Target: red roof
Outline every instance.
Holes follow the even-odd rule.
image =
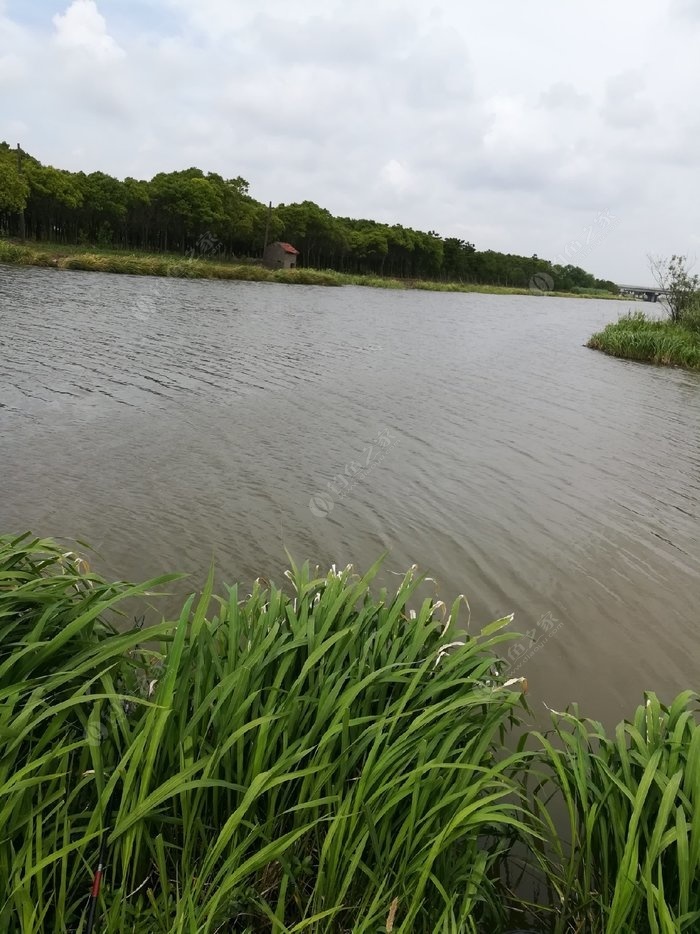
[[[290,243],[280,242],[279,245],[285,252],[290,254],[299,255],[299,251],[294,248]]]

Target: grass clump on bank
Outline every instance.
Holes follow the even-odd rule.
[[[117,632],[106,619],[121,602],[163,582],[132,588],[79,574],[74,560],[51,543],[4,539],[0,546],[0,584],[2,727],[0,734],[0,791],[4,817],[0,853],[0,930],[73,931],[80,922],[103,828],[109,824],[109,867],[100,905],[100,931],[377,931],[395,906],[396,930],[429,931],[458,917],[497,931],[506,921],[498,881],[504,839],[518,831],[515,782],[507,775],[509,761],[494,757],[503,733],[514,719],[519,694],[476,686],[495,661],[496,634],[442,652],[454,638],[437,605],[427,599],[412,619],[407,606],[420,581],[410,572],[396,592],[370,596],[371,573],[360,579],[348,570],[315,578],[306,567],[290,571],[291,594],[259,585],[243,600],[235,587],[220,599],[211,595],[211,581],[199,601],[188,600],[179,619],[148,630],[149,650],[138,648],[145,635],[137,631]]]
[[[334,286],[343,284],[337,278],[337,274],[310,269],[270,270],[255,264],[216,262],[209,260],[168,255],[135,254],[116,251],[70,251],[66,254],[46,252],[0,240],[0,261],[17,265],[37,265],[66,270],[75,270],[143,276],[156,276],[195,279],[220,279],[246,281],[279,282],[295,284]]]
[[[700,371],[700,327],[689,319],[678,321],[649,319],[638,312],[621,317],[617,322],[609,324],[600,332],[593,335],[588,342],[587,346],[617,357],[658,364],[678,366]]]
[[[529,789],[529,813],[535,816],[530,854],[536,858],[548,892],[547,903],[536,911],[542,930],[562,934],[573,931],[636,934],[671,934],[700,931],[700,727],[697,720],[697,694],[687,690],[666,707],[650,692],[631,720],[619,724],[611,737],[599,723],[580,717],[577,710],[552,714],[553,728],[548,736],[533,731],[525,740],[536,752],[523,782]],[[552,821],[549,804],[556,800],[567,815],[563,826]],[[535,834],[543,824],[547,826],[541,846]]]
[[[372,592],[373,569],[362,578],[346,570],[318,577],[306,566],[289,570],[289,592],[258,582],[246,597],[233,588],[217,598],[210,579],[201,596],[187,600],[178,619],[141,631],[114,613],[170,581],[167,577],[139,586],[106,583],[54,543],[24,538],[0,538],[0,806],[3,830],[0,840],[0,928],[31,934],[85,930],[86,899],[104,835],[108,864],[96,914],[100,934],[171,932],[360,932],[500,932],[530,924],[543,931],[641,934],[695,929],[700,913],[700,734],[690,693],[666,710],[653,698],[611,738],[573,713],[555,716],[553,735],[527,734],[519,746],[508,737],[525,713],[518,687],[497,674],[509,617],[470,637],[458,632],[459,599],[447,614],[441,602],[418,599],[419,578],[410,571],[395,592]],[[536,903],[512,883],[525,865],[542,877],[548,894]],[[551,797],[565,801],[571,847],[560,840],[549,810]]]
[[[373,288],[510,295],[533,295],[530,289],[501,286],[395,278],[372,275],[361,275],[309,268],[271,270],[255,263],[227,262],[176,255],[141,254],[114,250],[82,249],[57,246],[51,251],[0,240],[0,263],[29,266],[33,265],[62,269],[149,276],[170,276],[179,278],[232,280],[327,286],[353,285]],[[618,295],[598,290],[578,290],[574,292],[543,291],[534,293],[556,297],[599,298],[619,299]]]

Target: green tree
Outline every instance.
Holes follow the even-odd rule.
[[[23,152],[23,174],[18,174],[16,152],[6,143],[0,143],[0,228],[11,237],[20,232],[19,213],[23,208],[28,237],[38,240],[111,244],[140,249],[187,252],[201,249],[202,241],[215,246],[216,255],[261,256],[265,240],[286,239],[300,250],[304,265],[363,273],[526,287],[537,273],[550,274],[558,289],[616,288],[613,283],[601,281],[574,264],[556,266],[538,257],[476,250],[473,243],[454,237],[444,239],[434,230],[425,231],[359,218],[337,217],[313,201],[279,205],[273,211],[250,195],[249,182],[240,176],[228,178],[193,167],[180,171],[157,173],[150,181],[127,178],[123,181],[101,172],[73,173],[47,166]],[[684,258],[673,257],[666,270],[673,281],[683,284]]]
[[[148,245],[151,217],[151,196],[148,182],[127,177],[124,182],[124,195],[126,211],[124,222],[124,242],[127,247],[138,246],[145,249]]]
[[[678,323],[685,317],[695,313],[698,307],[700,295],[700,277],[696,274],[691,274],[686,256],[673,254],[670,259],[650,256],[648,258],[652,274],[659,288],[664,291],[669,310],[671,321]]]
[[[475,270],[474,263],[475,246],[469,242],[456,238],[446,238],[443,243],[443,274],[446,279],[461,282],[469,282],[473,280]]]
[[[0,214],[15,214],[25,209],[29,192],[29,185],[25,177],[19,174],[16,167],[9,161],[0,158]]]
[[[78,237],[79,209],[83,206],[85,195],[85,176],[81,173],[76,174],[56,169],[50,166],[42,166],[39,162],[26,160],[25,171],[30,190],[27,206],[27,230],[38,240],[55,240],[60,241]]]

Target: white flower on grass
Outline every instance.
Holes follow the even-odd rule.
[[[508,680],[503,684],[494,689],[504,689],[518,685],[520,689],[523,694],[528,692],[528,683],[526,677],[519,677],[515,678],[512,678]]]
[[[449,649],[463,646],[467,643],[464,641],[455,641],[442,646],[438,652],[434,666],[435,668],[444,657],[450,654]]]

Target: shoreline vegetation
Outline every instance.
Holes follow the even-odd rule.
[[[187,600],[179,616],[142,630],[132,615],[136,601],[148,607],[174,575],[136,585],[106,582],[77,553],[29,535],[0,538],[0,801],[3,831],[0,837],[0,929],[27,933],[84,931],[93,874],[104,856],[106,867],[95,906],[99,934],[238,931],[242,934],[360,934],[505,933],[516,928],[554,934],[666,934],[697,931],[700,923],[700,731],[697,694],[687,691],[666,708],[653,693],[612,735],[573,710],[553,714],[548,734],[529,729],[524,678],[507,675],[510,616],[467,635],[459,597],[449,610],[434,597],[421,599],[421,578],[411,569],[395,591],[379,590],[373,581],[378,564],[362,577],[349,568],[324,574],[292,566],[284,590],[259,580],[247,596],[234,587],[214,595],[212,572],[202,593]]]
[[[642,311],[630,312],[591,337],[586,346],[613,356],[659,365],[674,366],[696,371],[700,370],[700,275],[691,273],[686,256],[673,254],[670,258],[649,256],[649,265],[668,315],[666,319],[648,318]]]
[[[590,288],[564,292],[547,289],[525,288],[469,283],[435,281],[420,279],[406,279],[368,274],[355,274],[301,267],[293,269],[271,270],[257,263],[247,263],[162,254],[153,254],[102,249],[98,247],[67,248],[63,245],[51,244],[22,244],[0,239],[0,263],[15,265],[145,276],[283,283],[337,287],[349,285],[396,290],[414,290],[508,295],[539,295],[566,298],[591,298],[621,300],[625,297],[606,290]]]
[[[57,251],[60,265],[65,267],[64,253],[80,250],[90,268],[119,272],[131,267],[143,275],[165,257],[172,274],[280,281],[258,268],[267,244],[287,242],[297,250],[296,275],[282,277],[281,281],[303,282],[306,275],[321,284],[360,284],[405,288],[407,283],[438,290],[481,291],[481,287],[529,292],[532,286],[561,293],[620,292],[615,282],[599,279],[574,263],[606,238],[616,219],[608,211],[600,211],[586,232],[585,245],[574,240],[553,260],[477,248],[467,240],[371,219],[336,216],[311,200],[275,205],[260,202],[250,194],[248,181],[241,177],[228,178],[193,167],[173,172],[159,172],[150,179],[117,178],[102,172],[67,171],[45,165],[28,153],[0,141],[0,237],[36,247],[42,265],[47,252]],[[136,258],[120,263],[105,260],[102,253],[116,250]],[[206,260],[208,265],[184,267],[187,257]]]
[[[679,367],[700,372],[700,332],[669,320],[661,320],[649,319],[641,313],[632,313],[622,317],[616,322],[608,324],[602,331],[595,334],[590,338],[586,346],[616,357],[653,364]]]

